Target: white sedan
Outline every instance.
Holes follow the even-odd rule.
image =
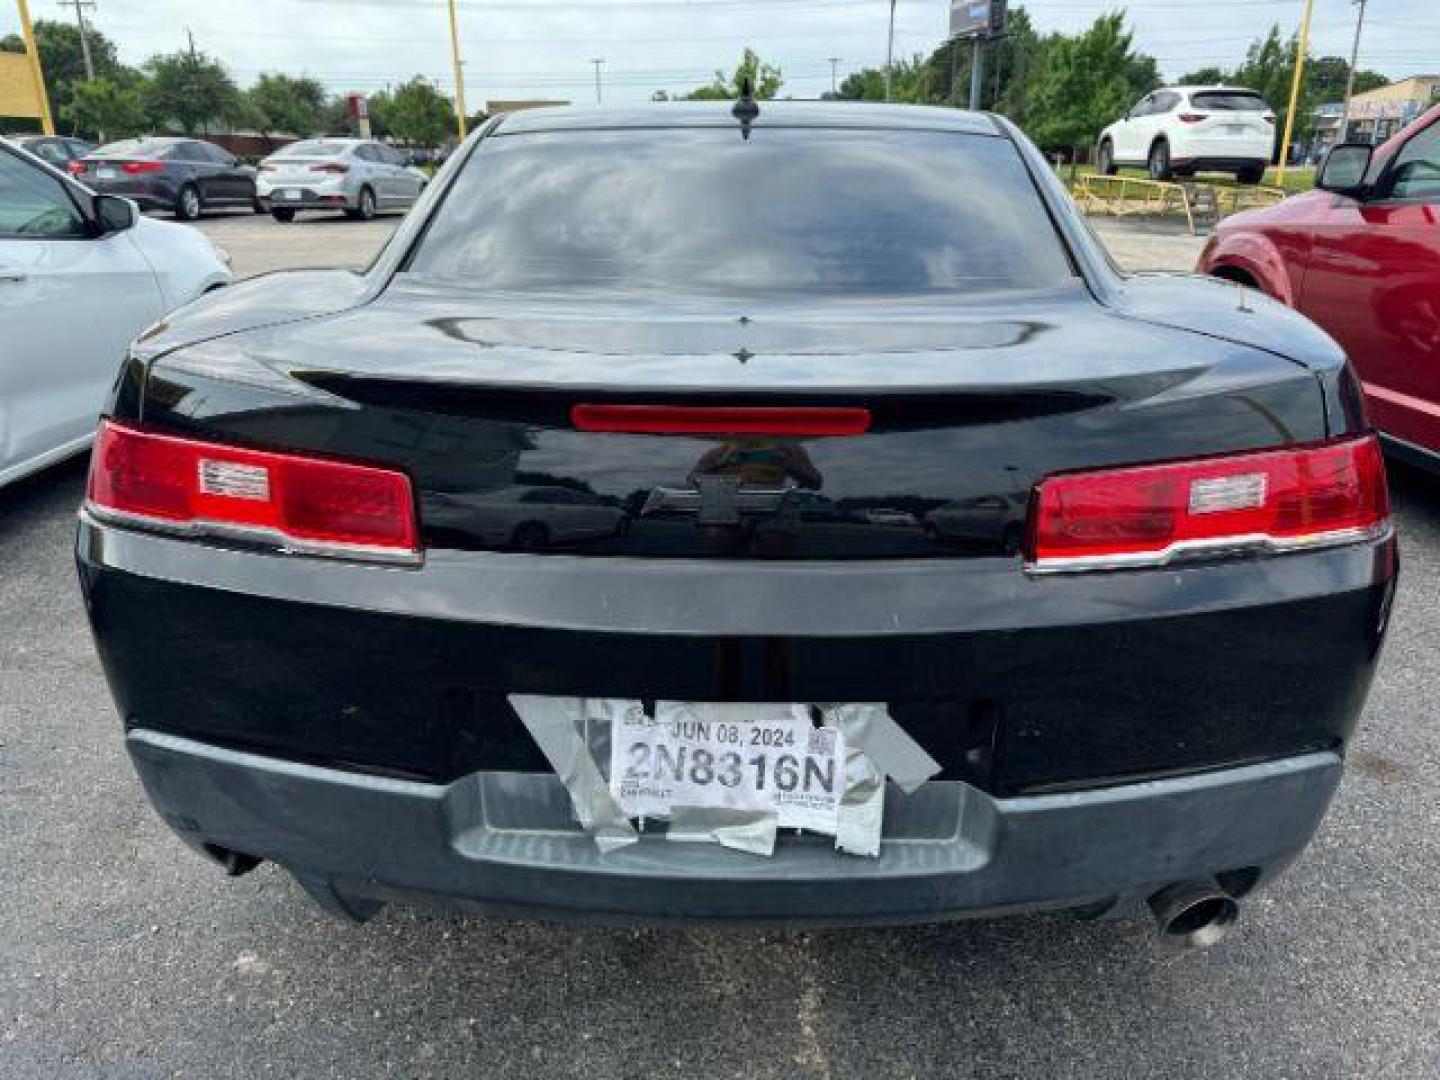
[[[0,140],[0,361],[0,486],[83,450],[90,443],[102,405],[117,376],[129,342],[168,311],[230,281],[230,272],[221,252],[199,230],[143,217],[129,200],[95,194],[28,153]]]

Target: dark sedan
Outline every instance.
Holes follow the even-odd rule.
[[[234,874],[273,859],[334,914],[363,920],[388,900],[443,897],[484,912],[800,926],[921,921],[1027,909],[1123,910],[1146,900],[1172,947],[1219,939],[1245,897],[1300,855],[1332,798],[1384,633],[1397,567],[1381,457],[1343,353],[1301,316],[1212,280],[1116,274],[1037,150],[1005,119],[953,110],[747,101],[626,111],[538,110],[493,118],[457,152],[369,270],[270,274],[189,306],[135,346],[101,425],[77,547],[88,611],[136,768],[165,822]],[[984,526],[943,528],[936,521],[979,506]],[[578,505],[605,527],[568,529]],[[565,544],[521,542],[536,524]]]
[[[38,135],[16,136],[12,141],[17,145],[62,171],[77,172],[75,165],[81,158],[94,151],[95,147],[88,142],[70,137]]]
[[[168,210],[179,220],[194,221],[206,210],[244,208],[261,210],[257,197],[257,169],[244,164],[222,147],[199,139],[171,137],[156,137],[125,140],[105,145],[79,161],[72,173],[96,192],[121,195],[137,202],[144,209]]]

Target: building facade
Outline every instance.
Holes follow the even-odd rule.
[[[1341,118],[1345,107],[1339,102],[1322,105],[1316,111],[1317,126],[1313,155],[1317,158],[1338,142],[1365,142],[1375,144],[1383,142],[1440,100],[1440,75],[1418,75],[1354,96],[1351,101],[1348,118]]]

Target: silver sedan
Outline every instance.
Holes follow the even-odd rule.
[[[423,172],[408,165],[404,154],[379,142],[358,139],[328,138],[304,140],[287,145],[260,163],[257,192],[260,203],[280,222],[290,222],[298,210],[340,210],[354,219],[369,220],[382,210],[409,208],[416,199],[428,179]]]

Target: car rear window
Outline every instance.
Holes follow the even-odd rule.
[[[129,139],[108,144],[92,152],[95,156],[114,157],[150,158],[159,156],[172,145],[168,143],[159,143],[151,140]]]
[[[1255,111],[1262,112],[1269,111],[1269,105],[1259,93],[1235,91],[1207,91],[1191,94],[1191,103],[1195,108],[1216,111]]]
[[[1052,288],[1076,282],[1072,265],[1014,145],[1000,137],[942,132],[755,128],[745,140],[737,127],[530,133],[486,138],[466,164],[409,263],[411,273],[495,290],[544,292],[580,289],[796,293],[977,294],[1003,290]]]
[[[345,152],[349,144],[330,141],[302,141],[285,146],[275,152],[271,157],[329,157],[341,155]]]

